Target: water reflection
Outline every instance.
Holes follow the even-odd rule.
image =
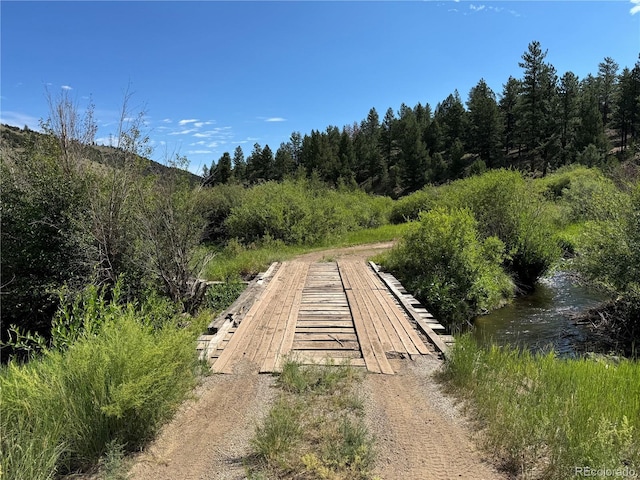
[[[576,346],[588,340],[590,332],[583,326],[574,324],[572,316],[596,305],[604,299],[602,295],[577,283],[570,273],[559,271],[539,282],[532,293],[515,299],[512,304],[495,311],[486,316],[478,317],[475,322],[474,336],[481,344],[515,345],[535,351],[546,351],[552,348],[561,356],[574,356]]]

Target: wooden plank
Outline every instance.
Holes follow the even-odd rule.
[[[286,318],[282,326],[280,341],[274,345],[275,348],[270,351],[270,354],[263,363],[260,371],[265,372],[280,371],[285,357],[288,354],[292,347],[296,324],[306,277],[308,273],[309,267],[309,263],[301,263],[298,272],[296,283],[293,289],[293,298],[292,303],[288,310]]]
[[[406,353],[410,355],[417,355],[419,354],[426,355],[430,354],[429,350],[399,307],[394,301],[392,296],[385,287],[385,292],[379,294],[379,298],[388,317],[391,326],[406,349]],[[378,279],[374,271],[368,269],[370,279],[383,286],[382,279]]]
[[[296,291],[301,280],[300,275],[303,270],[301,262],[293,262],[288,265],[288,276],[281,289],[280,295],[275,300],[275,307],[270,313],[269,320],[264,325],[263,335],[259,339],[250,358],[258,364],[263,365],[269,355],[275,356],[280,347],[282,336],[284,333],[284,326],[281,321],[282,317],[288,317],[291,307],[293,304]]]
[[[355,330],[353,326],[347,327],[336,327],[332,326],[322,327],[314,327],[308,328],[297,325],[295,330],[297,334],[330,334],[334,335],[351,334],[355,334]]]
[[[384,321],[386,317],[375,293],[365,277],[366,273],[366,269],[360,268],[356,268],[360,265],[354,265],[354,272],[358,272],[353,282],[361,293],[365,307],[368,310],[373,328],[382,346],[384,353],[388,352],[397,351],[404,352],[402,345],[398,342],[392,342],[388,332]]]
[[[218,373],[232,373],[233,369],[233,362],[231,360],[236,356],[242,356],[251,340],[256,328],[259,325],[260,317],[268,307],[271,299],[278,290],[278,282],[283,273],[286,269],[281,266],[267,284],[262,296],[251,308],[239,326],[237,330],[226,347],[213,365],[212,370]]]
[[[346,341],[330,339],[328,341],[312,340],[314,341],[296,340],[293,343],[293,350],[298,350],[359,350],[359,345],[357,341]]]
[[[345,281],[351,286],[351,290],[346,290],[347,297],[352,313],[354,323],[360,342],[362,354],[368,370],[377,373],[394,374],[393,370],[390,365],[383,350],[382,345],[376,334],[367,323],[365,317],[367,310],[362,297],[362,292],[359,292],[353,280],[356,276],[355,270],[352,262],[339,261],[338,265],[343,281]]]
[[[313,332],[305,333],[301,333],[297,336],[300,340],[309,341],[327,341],[346,342],[350,341],[357,342],[357,336],[354,331],[351,333],[317,333],[314,328]]]
[[[446,357],[448,353],[448,347],[433,330],[415,310],[411,305],[404,301],[404,296],[399,292],[397,288],[392,285],[388,281],[383,278],[383,280],[393,294],[403,306],[409,315],[411,316],[418,326],[440,352]],[[377,267],[373,262],[369,262],[376,272],[378,271]]]

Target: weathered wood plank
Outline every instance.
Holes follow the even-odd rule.
[[[295,333],[295,329],[300,306],[305,279],[308,273],[309,267],[308,263],[300,263],[296,280],[293,290],[293,296],[291,305],[288,310],[286,317],[281,325],[280,341],[271,349],[263,364],[260,371],[265,372],[280,371],[285,357],[291,350]]]
[[[268,307],[271,299],[276,293],[278,289],[278,284],[283,273],[286,269],[281,265],[267,284],[263,292],[262,298],[258,299],[252,306],[228,344],[212,366],[213,371],[219,373],[233,373],[233,362],[231,361],[235,355],[242,356],[250,342],[255,331],[259,324],[260,317]]]
[[[342,260],[338,262],[338,267],[342,278],[351,288],[346,291],[347,297],[352,313],[354,323],[360,342],[362,354],[368,370],[377,373],[393,374],[394,373],[387,359],[380,341],[374,329],[366,317],[368,311],[362,293],[357,285],[357,277],[356,262]]]

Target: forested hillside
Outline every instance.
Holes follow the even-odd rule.
[[[203,172],[207,184],[223,184],[233,181],[250,184],[266,180],[280,180],[294,174],[315,175],[332,185],[356,184],[367,191],[397,197],[419,189],[428,184],[437,184],[496,167],[511,167],[544,174],[551,169],[576,162],[590,166],[602,166],[613,159],[623,160],[637,154],[634,145],[640,123],[640,59],[635,65],[621,68],[610,56],[602,60],[596,73],[580,78],[570,71],[562,73],[546,60],[547,51],[534,40],[517,64],[521,71],[506,79],[501,92],[494,92],[482,78],[468,93],[465,101],[457,90],[435,106],[418,104],[412,107],[403,103],[396,112],[390,107],[382,118],[375,108],[371,109],[364,120],[343,127],[331,126],[304,134],[293,132],[289,141],[280,145],[275,151],[268,145],[255,144],[248,157],[239,145],[233,153],[224,153],[220,159]]]

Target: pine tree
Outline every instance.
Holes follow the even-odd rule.
[[[292,147],[291,143],[286,143],[282,142],[276,153],[274,163],[274,179],[279,181],[292,174],[295,172],[295,164],[292,153]]]
[[[232,158],[228,152],[224,152],[222,156],[218,161],[215,172],[215,184],[224,184],[228,183],[231,178],[232,174]]]
[[[519,122],[518,129],[529,158],[531,171],[535,170],[538,160],[542,161],[544,171],[559,143],[555,134],[557,128],[555,115],[557,114],[557,77],[553,66],[544,62],[548,51],[542,51],[539,41],[535,41],[529,44],[528,49],[523,55],[519,65],[524,71],[524,76],[521,82],[521,93],[519,97],[518,108]]]
[[[575,158],[576,140],[579,124],[579,111],[580,85],[577,76],[571,72],[567,72],[560,78],[559,91],[560,115],[559,114],[560,126],[560,144],[561,148],[560,157],[560,163],[565,165],[573,162]]]
[[[621,151],[625,152],[629,147],[635,137],[639,127],[640,115],[640,59],[636,64],[633,69],[625,68],[619,77],[618,82],[618,89],[615,102],[615,107],[612,126],[619,131]]]
[[[233,163],[233,169],[232,173],[235,180],[242,183],[247,180],[247,167],[243,151],[239,144],[234,150]]]
[[[502,129],[502,121],[495,94],[482,78],[476,86],[471,89],[467,103],[469,124],[467,139],[467,149],[473,153],[478,154],[481,160],[490,168],[496,166],[500,158]]]
[[[467,119],[465,110],[459,94],[456,89],[453,94],[451,94],[442,102],[437,105],[434,117],[440,126],[443,142],[443,147],[447,149],[451,148],[458,139],[463,144],[467,126]]]
[[[599,64],[598,77],[598,94],[600,110],[601,111],[603,127],[606,127],[610,119],[611,110],[617,84],[617,73],[619,66],[611,57],[607,57]]]
[[[503,91],[499,103],[503,121],[503,143],[507,156],[516,146],[518,120],[517,107],[521,86],[520,82],[511,75],[503,87]]]

